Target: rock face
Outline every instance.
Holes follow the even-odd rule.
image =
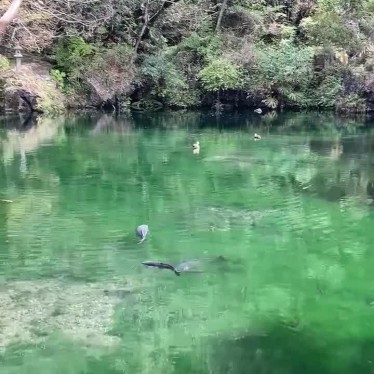
[[[3,98],[3,110],[8,113],[19,112],[60,112],[64,110],[64,98],[53,79],[50,76],[51,65],[44,62],[29,62],[25,61],[18,72],[13,69],[9,69],[4,75]]]
[[[4,89],[4,111],[9,113],[16,112],[41,112],[38,108],[38,101],[37,103],[38,96],[24,89],[19,88],[15,87],[9,87]]]

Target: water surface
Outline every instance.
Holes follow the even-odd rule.
[[[228,114],[218,117],[205,112],[172,113],[127,115],[117,118],[107,115],[39,119],[36,126],[16,118],[3,119],[0,134],[0,373],[179,373],[321,373],[374,373],[374,250],[374,140],[370,120],[345,120],[317,113],[256,116],[245,113]],[[182,273],[179,278],[171,271],[145,267],[140,264],[148,259],[176,264],[186,260],[201,261],[204,272]],[[141,246],[135,236],[135,227],[143,222],[150,226],[150,235]],[[198,139],[201,145],[200,154],[193,154],[191,144]],[[209,263],[218,256],[224,256],[226,263]],[[254,131],[262,135],[261,141],[253,141]]]

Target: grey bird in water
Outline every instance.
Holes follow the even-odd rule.
[[[146,238],[149,232],[149,228],[148,225],[144,224],[140,225],[136,228],[136,235],[141,239],[139,243],[137,244],[141,244]]]
[[[199,273],[203,272],[202,267],[204,261],[200,260],[192,260],[183,262],[178,265],[174,266],[170,264],[161,262],[147,261],[142,262],[143,265],[151,267],[156,267],[160,269],[167,269],[173,271],[178,277],[183,272]],[[226,258],[222,256],[219,256],[215,258],[208,261],[211,262],[216,263],[219,262],[227,262]]]

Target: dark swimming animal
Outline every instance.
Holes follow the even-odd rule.
[[[136,228],[136,235],[141,238],[139,244],[143,242],[146,238],[149,232],[149,228],[148,225],[144,224],[140,225]]]
[[[156,267],[160,269],[167,269],[173,271],[179,277],[182,272],[199,273],[203,272],[204,260],[188,260],[190,261],[185,261],[175,266],[167,263],[150,261],[145,261],[141,264],[152,267]],[[207,261],[214,263],[227,262],[226,258],[222,256],[219,256],[215,258]]]
[[[170,264],[159,262],[145,261],[141,264],[152,267],[156,267],[160,269],[168,269],[174,271],[174,273],[178,276],[180,276],[180,272],[176,270],[176,268]]]

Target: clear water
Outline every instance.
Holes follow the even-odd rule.
[[[208,113],[182,112],[126,116],[116,119],[107,115],[40,119],[36,128],[17,119],[1,119],[0,140],[0,373],[91,373],[211,373],[296,374],[374,373],[374,170],[374,140],[370,121],[344,120],[321,114],[288,114],[262,117],[244,113],[216,117]],[[147,260],[168,262],[175,265],[188,260],[199,261],[199,272],[186,272],[177,277],[172,271],[145,267],[140,263]],[[140,246],[135,235],[136,225],[149,224],[150,235]],[[193,154],[191,143],[200,140],[200,154]],[[209,262],[218,256],[224,256],[227,262]],[[253,141],[255,131],[263,136],[260,141]]]

